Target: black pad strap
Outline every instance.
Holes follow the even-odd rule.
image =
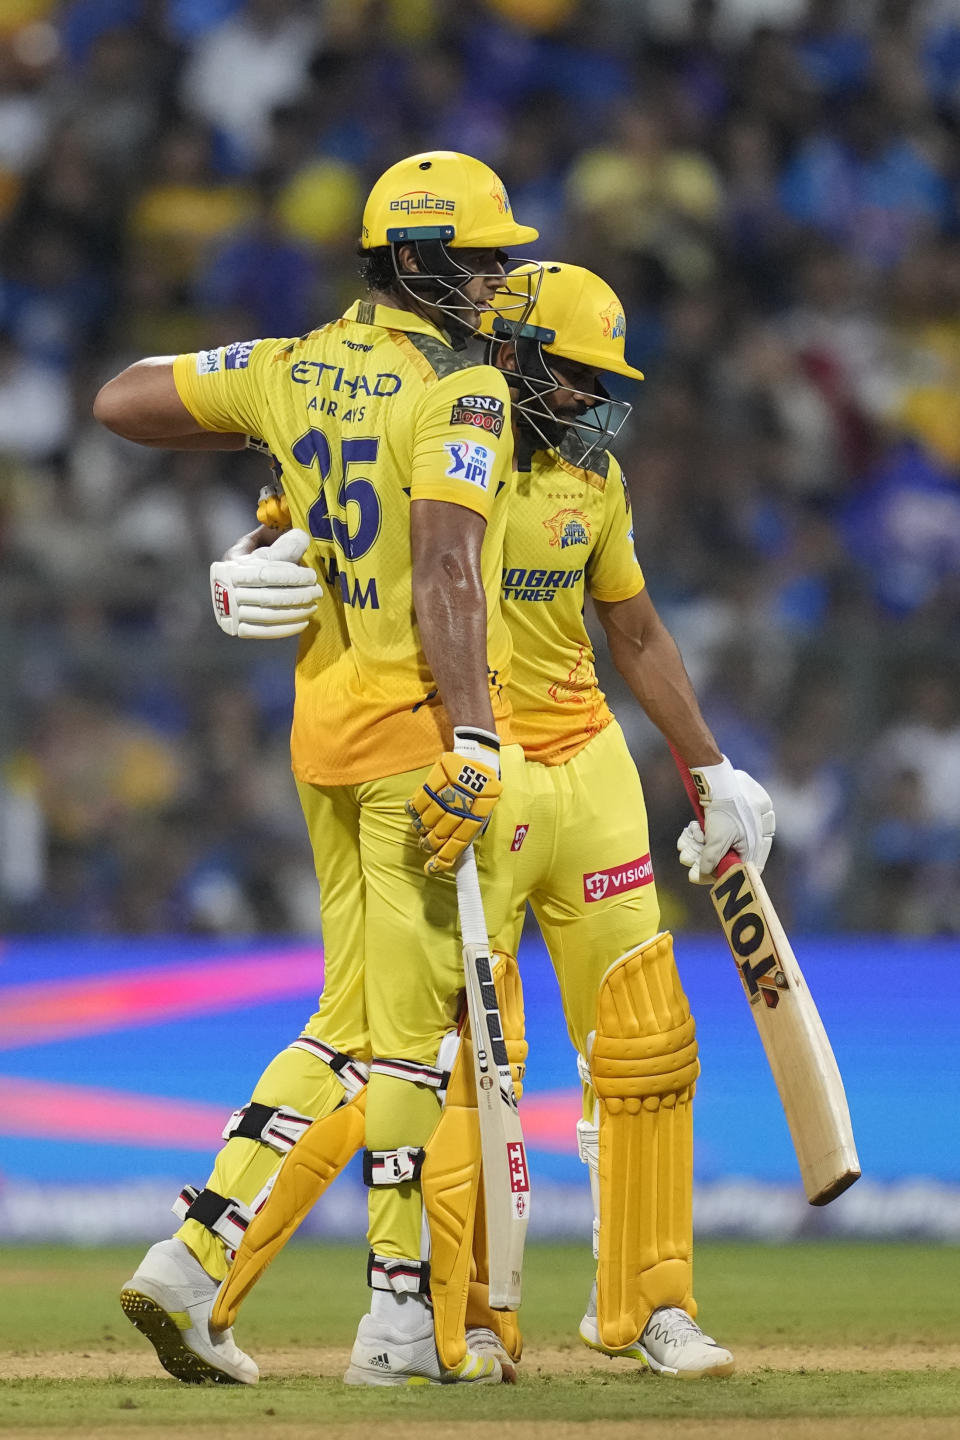
[[[377,1255],[371,1250],[368,1255],[367,1282],[371,1289],[390,1290],[395,1293],[409,1293],[430,1295],[430,1261],[415,1261]]]

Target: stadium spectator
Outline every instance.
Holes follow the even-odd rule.
[[[959,929],[954,773],[960,733],[948,681],[898,681],[917,657],[954,655],[960,611],[960,283],[954,135],[960,86],[960,32],[951,5],[834,4],[829,0],[393,0],[16,0],[0,13],[0,646],[8,660],[0,714],[1,827],[24,827],[23,865],[0,883],[0,924],[32,928],[303,927],[310,880],[283,888],[252,856],[275,844],[296,869],[296,802],[282,772],[287,696],[256,654],[234,657],[205,623],[206,563],[228,536],[247,530],[264,472],[258,456],[168,458],[115,441],[89,422],[90,395],[129,358],[259,334],[295,333],[353,299],[357,281],[349,214],[384,160],[436,145],[475,151],[495,164],[552,253],[603,272],[626,302],[630,360],[648,375],[620,451],[633,495],[638,553],[722,741],[784,797],[780,894],[809,922]],[[29,780],[37,717],[72,705],[110,738],[180,709],[174,744],[188,779],[137,825],[169,858],[145,881],[130,828],[90,827],[63,841]],[[231,821],[216,825],[198,767],[215,753],[215,724],[188,696],[200,673],[234,696],[250,734],[269,749],[277,803],[265,806],[229,778]],[[661,884],[669,891],[670,833],[685,803],[641,724],[629,736],[649,781]],[[796,711],[804,677],[841,675],[860,740],[850,752]],[[835,863],[818,873],[799,857],[826,831]],[[173,567],[180,578],[176,611],[160,607],[156,577]],[[131,721],[131,694],[155,679],[153,711]],[[101,698],[92,716],[80,701],[95,681]],[[791,840],[787,810],[805,818]],[[898,898],[882,904],[877,876]]]

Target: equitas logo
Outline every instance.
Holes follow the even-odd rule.
[[[455,201],[451,199],[446,199],[427,191],[413,191],[404,194],[389,203],[389,211],[398,211],[408,214],[429,212],[451,214],[455,209]]]

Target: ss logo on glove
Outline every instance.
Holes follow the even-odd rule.
[[[478,795],[482,793],[486,786],[489,777],[482,774],[469,764],[465,764],[461,770],[458,779],[458,783],[468,788]]]
[[[419,846],[431,856],[424,866],[426,873],[433,874],[450,870],[468,845],[481,834],[502,791],[502,785],[495,768],[477,760],[466,761],[454,752],[444,752],[405,807],[419,836]]]

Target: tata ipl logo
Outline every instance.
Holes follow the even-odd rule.
[[[389,206],[390,212],[399,211],[407,215],[427,213],[440,214],[451,214],[455,211],[456,201],[447,199],[428,191],[410,191],[391,201]]]
[[[611,302],[600,314],[603,337],[615,339],[624,338],[626,332],[625,317],[616,302]]]

